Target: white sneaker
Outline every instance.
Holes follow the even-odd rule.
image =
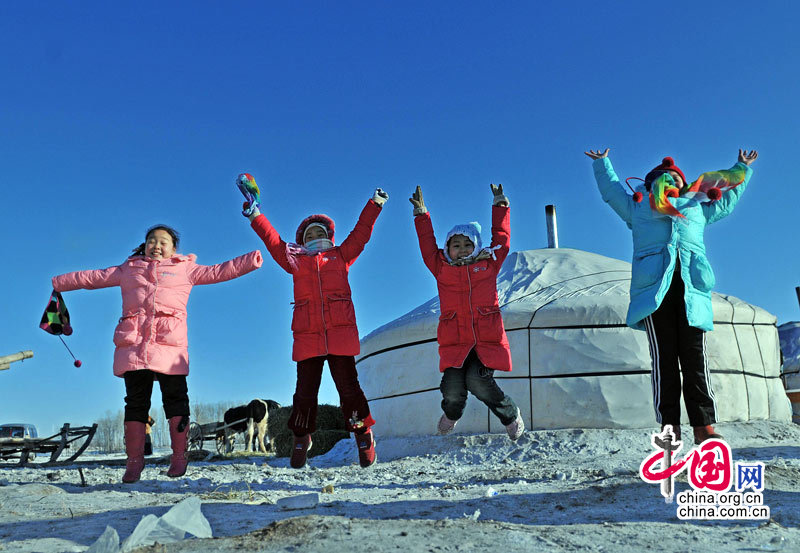
[[[450,420],[444,413],[438,422],[437,429],[437,435],[445,435],[451,432],[454,428],[457,423],[457,420]]]
[[[517,415],[514,421],[507,425],[506,426],[506,430],[510,439],[515,442],[523,433],[525,429],[524,423],[519,408],[517,410]]]

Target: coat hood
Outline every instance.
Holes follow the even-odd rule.
[[[305,218],[298,227],[296,233],[296,244],[303,246],[303,236],[307,227],[313,223],[319,223],[325,227],[331,243],[335,245],[334,235],[335,227],[334,221],[328,216],[324,214],[314,214]]]
[[[470,258],[478,255],[482,249],[482,240],[480,234],[482,229],[480,223],[472,221],[468,223],[455,225],[447,234],[443,250],[444,255],[449,263],[453,263],[453,261],[449,255],[449,242],[452,237],[456,235],[462,235],[467,237],[473,244],[474,248],[473,253],[469,256]]]

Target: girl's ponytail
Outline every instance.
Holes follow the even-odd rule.
[[[140,244],[140,245],[133,249],[131,255],[128,257],[139,256],[143,256],[145,252],[145,244],[144,242]]]

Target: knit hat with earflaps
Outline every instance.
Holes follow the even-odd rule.
[[[309,216],[302,221],[296,231],[296,244],[303,245],[304,241],[303,240],[306,229],[313,223],[317,223],[321,225],[325,228],[328,239],[335,245],[334,238],[335,225],[333,220],[328,216],[324,214],[315,214]]]
[[[455,261],[449,257],[449,242],[452,237],[456,235],[462,235],[467,237],[472,242],[474,249],[471,255],[466,258],[467,259],[477,256],[482,251],[481,228],[479,222],[468,222],[470,223],[455,225],[448,233],[445,242],[445,246],[443,250],[445,257],[449,263],[453,263]]]
[[[674,171],[679,174],[685,184],[689,184],[682,170],[676,166],[672,157],[667,156],[663,158],[662,163],[650,171],[645,178],[645,187],[649,190],[652,182],[660,175],[669,171]]]

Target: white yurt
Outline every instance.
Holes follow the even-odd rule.
[[[495,374],[500,387],[520,406],[526,426],[533,429],[650,427],[656,424],[652,402],[650,359],[646,334],[625,326],[631,271],[630,263],[587,252],[561,247],[514,252],[508,256],[498,277],[499,300],[512,352],[513,372]],[[441,414],[436,333],[439,314],[438,296],[410,312],[363,337],[357,363],[360,381],[370,404],[379,435],[394,436],[431,434]],[[707,346],[719,421],[742,421],[754,419],[791,421],[791,408],[780,378],[780,358],[776,316],[734,297],[713,293],[715,331],[708,333]],[[505,431],[499,422],[480,401],[471,396],[456,431],[470,433]],[[682,422],[689,424],[684,410]]]

